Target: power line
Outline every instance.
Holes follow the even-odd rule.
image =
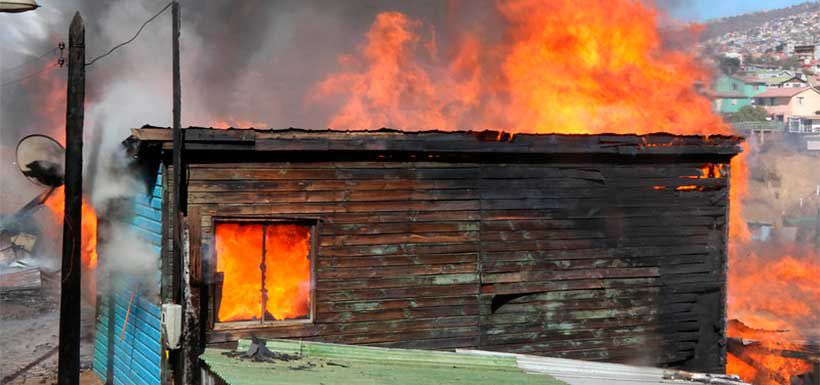
[[[59,68],[56,64],[52,66],[47,66],[40,70],[29,74],[19,78],[9,81],[0,84],[0,87],[4,87],[11,84],[23,81],[40,74],[54,69]]]
[[[159,16],[171,6],[174,2],[169,2],[155,14],[145,21],[131,38],[114,46],[110,50],[103,54],[94,58],[90,61],[85,63],[85,67],[89,67],[99,60],[109,55],[118,49],[134,41],[148,24]],[[0,87],[4,87],[11,84],[23,81],[47,71],[57,68],[57,66],[46,66],[45,68],[13,80],[1,83]],[[61,49],[61,45],[52,49],[27,62],[15,67],[11,67],[9,70],[15,69],[31,62],[41,59],[56,50]]]
[[[119,44],[113,47],[107,52],[93,59],[85,64],[86,67],[93,65],[97,61],[109,55],[119,48],[128,44],[135,40],[139,35],[145,27],[148,24],[156,18],[171,6],[172,2],[167,3],[161,10],[145,21],[135,34],[130,39]]]
[[[27,65],[38,61],[42,59],[48,55],[53,53],[60,49],[60,46],[55,46],[45,52],[18,65],[5,68],[0,71],[5,72],[10,72],[18,69]]]

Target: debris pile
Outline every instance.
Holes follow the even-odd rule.
[[[225,355],[231,357],[236,357],[240,359],[258,362],[270,362],[283,361],[285,362],[298,360],[303,357],[300,355],[294,355],[271,351],[266,346],[265,340],[252,336],[252,341],[247,351],[243,352],[235,351],[222,353]]]

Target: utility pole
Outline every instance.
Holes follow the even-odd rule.
[[[67,91],[65,172],[64,205],[61,282],[60,322],[59,328],[58,385],[79,385],[81,314],[81,257],[82,163],[85,72],[84,22],[78,11],[72,20],[69,30],[68,74]]]
[[[187,335],[185,318],[186,304],[184,292],[183,241],[183,222],[186,211],[185,170],[183,157],[184,145],[184,133],[181,127],[181,91],[179,47],[180,29],[180,9],[178,1],[173,1],[172,6],[172,74],[173,82],[172,86],[173,100],[172,114],[173,118],[173,151],[172,155],[173,169],[173,260],[173,276],[172,285],[173,301],[181,306],[183,315],[182,328],[182,344],[189,341],[183,336]],[[172,351],[171,360],[174,370],[174,384],[185,384],[185,354],[187,350],[184,345],[179,349]]]

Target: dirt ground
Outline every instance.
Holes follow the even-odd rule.
[[[59,296],[52,291],[45,290],[41,292],[16,293],[12,294],[6,293],[0,299],[0,378],[14,377],[7,384],[49,384],[56,383],[58,357],[57,353],[59,326]],[[81,384],[95,384],[100,383],[96,375],[90,371],[93,360],[93,342],[94,308],[86,305],[83,310],[83,335],[81,347]],[[1,383],[7,383],[4,379]]]
[[[8,383],[8,385],[31,385],[54,384],[56,383],[56,374],[51,375],[33,376],[23,378],[19,378]],[[80,378],[80,385],[103,385],[104,383],[97,375],[90,370],[81,371]]]

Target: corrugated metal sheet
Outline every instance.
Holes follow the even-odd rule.
[[[113,335],[114,353],[114,385],[126,384],[155,385],[160,384],[160,359],[161,355],[160,334],[160,310],[158,306],[136,295],[132,304],[131,294],[127,288],[120,288],[115,296],[115,315]],[[94,370],[101,378],[105,379],[107,367],[107,350],[109,345],[108,316],[108,303],[104,299],[100,309],[95,340]],[[131,308],[126,325],[125,320],[129,305]],[[132,287],[132,291],[137,288]]]
[[[583,361],[578,360],[518,354],[464,349],[458,349],[461,353],[487,357],[507,357],[516,359],[518,367],[528,373],[538,373],[552,376],[570,385],[670,385],[674,384],[681,385],[703,383],[743,385],[749,385],[740,380],[730,380],[726,378],[710,378],[706,381],[699,382],[680,379],[681,376],[669,376],[678,372],[674,370],[610,363]],[[710,376],[697,374],[701,377],[706,378]]]
[[[99,315],[97,319],[93,370],[102,379],[106,378],[108,363],[108,343],[113,342],[114,349],[113,380],[114,385],[160,385],[160,364],[162,351],[160,332],[160,307],[149,299],[142,297],[138,282],[116,282],[114,301],[114,329],[111,334],[113,341],[109,341],[109,306],[108,299],[104,298],[99,308]],[[157,177],[157,182],[150,195],[139,195],[134,201],[134,214],[129,224],[141,238],[150,243],[153,255],[159,260],[161,251],[162,221],[161,211],[162,197],[161,178]]]
[[[716,384],[749,385],[739,380],[730,379],[725,376],[711,376],[648,367],[476,350],[460,350],[449,352],[358,346],[288,340],[270,340],[265,344],[271,351],[298,356],[297,360],[287,361],[260,362],[228,356],[224,350],[209,348],[200,357],[205,366],[207,375],[203,377],[203,384],[214,384],[217,379],[231,385],[276,384],[298,385],[303,384],[348,385],[354,384],[383,385],[468,384],[472,385],[491,384],[609,385],[692,385],[709,383]],[[239,340],[237,351],[247,351],[250,344],[248,340]],[[683,373],[700,380],[687,380]]]
[[[319,385],[489,385],[511,384],[530,385],[568,385],[548,375],[526,373],[517,367],[515,360],[507,357],[492,357],[436,351],[385,348],[283,340],[276,340],[267,342],[268,348],[276,352],[301,355],[299,359],[291,361],[257,362],[226,356],[224,350],[208,348],[200,358],[207,367],[207,375],[203,380],[204,384],[212,383],[211,379],[218,378],[230,385],[253,385],[257,384],[276,385]],[[248,341],[240,341],[238,349],[247,351]]]

